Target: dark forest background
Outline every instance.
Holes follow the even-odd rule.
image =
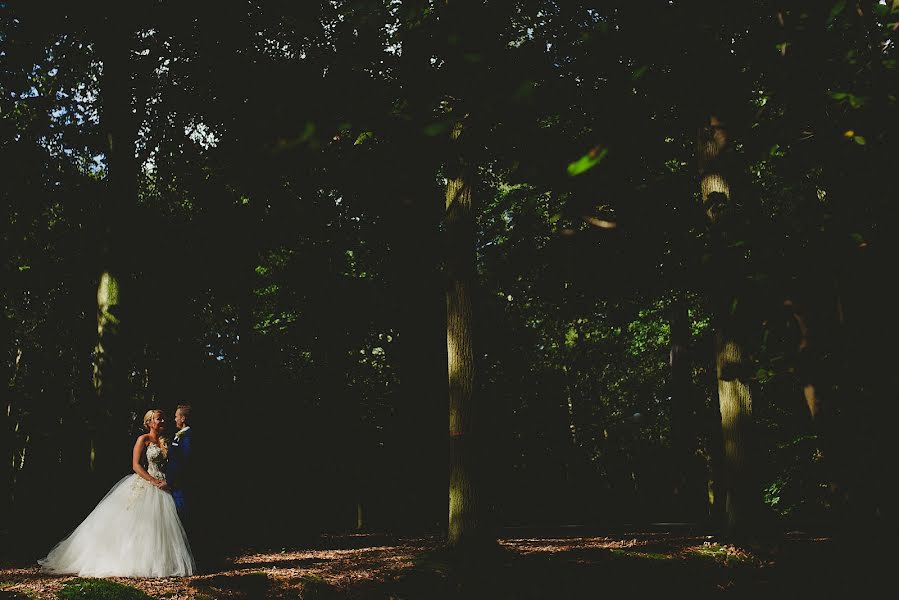
[[[898,1],[584,2],[576,0],[355,0],[194,3],[153,0],[89,4],[4,0],[0,2],[0,122],[3,396],[0,419],[0,539],[33,552],[45,551],[76,524],[130,467],[130,450],[146,409],[163,408],[172,430],[175,405],[192,404],[204,528],[224,545],[276,544],[321,531],[445,532],[451,544],[488,539],[502,526],[687,522],[708,524],[740,537],[785,527],[866,528],[895,524],[896,306],[897,27]]]

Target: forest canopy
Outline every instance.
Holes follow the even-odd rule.
[[[165,0],[107,1],[90,10],[76,3],[0,1],[0,125],[3,366],[7,383],[0,412],[0,535],[25,536],[38,548],[59,537],[129,468],[130,450],[146,409],[190,403],[204,440],[201,471],[211,518],[229,516],[235,540],[266,540],[324,530],[382,529],[444,531],[451,543],[483,539],[505,525],[709,522],[743,535],[763,523],[881,522],[895,517],[890,465],[897,400],[897,318],[891,279],[897,271],[895,167],[897,152],[897,1],[595,2],[544,0],[461,2],[438,0],[240,1],[208,5]],[[236,475],[240,483],[221,496],[222,480]]]

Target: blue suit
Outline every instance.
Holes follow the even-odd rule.
[[[192,452],[192,428],[188,428],[185,432],[170,442],[168,453],[168,462],[166,472],[166,480],[171,490],[178,514],[187,530],[189,521],[189,505],[190,491],[193,477],[192,468],[193,459]]]

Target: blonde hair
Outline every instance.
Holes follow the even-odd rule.
[[[149,409],[145,414],[143,418],[143,425],[145,429],[149,431],[149,424],[154,414],[159,413],[161,414],[162,411],[158,409]]]
[[[150,430],[149,424],[153,417],[156,413],[162,414],[162,411],[158,409],[149,409],[145,414],[143,418],[143,425],[146,430]],[[162,451],[163,455],[167,458],[167,452],[168,448],[167,439],[161,436],[158,439],[159,445]]]

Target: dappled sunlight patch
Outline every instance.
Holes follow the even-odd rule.
[[[340,539],[340,545],[360,546],[348,548],[263,552],[245,554],[235,558],[233,562],[235,567],[250,566],[257,569],[264,565],[268,566],[265,570],[270,576],[288,582],[289,587],[300,587],[308,585],[311,577],[320,582],[339,588],[344,588],[360,582],[379,579],[392,572],[412,567],[415,556],[436,546],[436,541],[428,539],[410,540],[403,544],[362,546],[363,538],[351,539]]]
[[[578,537],[536,538],[512,538],[500,540],[502,546],[519,554],[545,553],[555,554],[596,550],[625,550],[635,556],[639,554],[649,555],[668,556],[700,541],[698,537],[679,537],[667,535],[643,535],[636,537],[586,536]]]
[[[711,541],[707,541],[702,544],[691,546],[684,549],[684,554],[687,556],[699,557],[713,560],[717,563],[727,566],[736,565],[743,565],[764,566],[766,563],[748,551],[733,545],[721,544]]]
[[[635,551],[617,548],[613,548],[609,551],[616,556],[622,556],[632,558],[655,560],[669,560],[673,558],[672,555],[660,553]]]
[[[66,581],[73,580],[74,576],[52,576],[41,574],[36,567],[22,567],[0,568],[0,590],[8,595],[17,594],[26,597],[55,597]]]
[[[575,538],[538,538],[506,539],[499,542],[502,546],[521,554],[538,553],[548,553],[552,554],[571,551],[572,550],[621,548],[638,546],[637,539],[629,540],[620,540],[604,537],[577,537]]]
[[[215,571],[194,576],[150,579],[110,578],[103,580],[139,590],[150,597],[171,600],[251,600],[266,598],[454,597],[462,588],[465,593],[492,594],[497,597],[526,591],[537,597],[569,597],[579,591],[603,584],[607,590],[658,592],[669,588],[684,591],[739,591],[783,584],[803,588],[805,578],[784,576],[782,561],[790,571],[798,564],[819,567],[830,547],[827,539],[789,533],[772,555],[778,559],[778,565],[752,550],[724,544],[708,535],[629,531],[613,535],[520,535],[504,538],[476,560],[469,554],[457,555],[446,550],[438,537],[396,538],[387,535],[321,536],[307,547],[236,553]],[[0,567],[0,597],[56,598],[59,591],[77,577],[42,574],[37,565]]]

